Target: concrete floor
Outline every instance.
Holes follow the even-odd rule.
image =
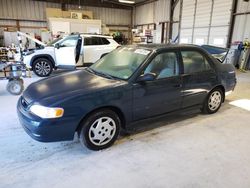
[[[205,115],[195,112],[191,112],[169,116],[156,122],[150,122],[141,129],[131,135],[121,138],[109,149],[97,152],[93,152],[81,147],[78,141],[51,143],[40,143],[33,140],[25,133],[18,122],[15,108],[18,97],[9,95],[5,90],[6,82],[0,81],[0,188],[14,188],[18,187],[25,188],[81,187],[88,188],[102,187],[107,188],[115,187],[144,188],[150,187],[157,188],[173,187],[190,188],[218,187],[233,188],[237,187],[244,188],[250,188],[250,72],[247,73],[238,73],[238,84],[234,93],[228,97],[219,112],[213,115]],[[26,85],[38,78],[25,79]]]

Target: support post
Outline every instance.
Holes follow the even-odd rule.
[[[228,37],[226,38],[228,38],[227,41],[227,48],[229,48],[232,41],[233,32],[235,23],[235,19],[236,15],[235,15],[237,11],[238,0],[233,0],[231,15],[230,22]]]

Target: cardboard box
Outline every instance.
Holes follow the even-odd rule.
[[[80,17],[80,14],[78,19],[93,19],[93,13],[92,11],[80,10],[74,10],[62,11],[61,9],[55,8],[46,8],[46,15],[47,19],[50,18],[71,18],[71,13],[73,12],[82,14],[81,15]]]
[[[46,8],[46,16],[47,18],[52,17],[61,18],[63,16],[62,11],[61,9],[55,8]]]
[[[71,12],[71,19],[82,19],[82,13],[78,12]]]

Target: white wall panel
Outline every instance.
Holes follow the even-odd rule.
[[[142,6],[137,6],[135,9],[135,25],[146,24],[155,22],[154,21],[154,9],[155,3],[148,3],[150,4],[140,5]]]
[[[181,32],[180,43],[192,43],[192,29],[181,29]]]
[[[204,0],[198,0],[197,3],[196,13],[195,26],[196,27],[209,26],[210,21],[210,17],[211,11],[212,1]]]
[[[191,43],[200,44],[204,43],[205,44],[214,44],[214,41],[218,43],[219,40],[224,42],[216,45],[225,47],[226,45],[229,29],[230,20],[231,18],[232,0],[183,0],[183,8],[181,24],[181,30],[180,41],[185,41],[187,40]],[[189,35],[187,34],[187,30],[189,31]]]
[[[238,15],[235,20],[235,26],[234,28],[232,41],[243,41],[244,39],[248,39],[249,41],[250,37],[250,15]]]
[[[194,23],[194,18],[195,4],[195,0],[183,0],[182,18],[181,23],[182,21],[181,25],[181,28],[192,28]]]
[[[226,43],[228,38],[228,34],[229,26],[223,26],[221,27],[211,27],[211,32],[209,33],[211,33],[209,41],[209,44],[223,47],[226,47]],[[216,43],[216,41],[223,41],[222,44]]]
[[[237,8],[237,12],[245,12],[250,11],[250,1],[247,2],[242,0],[238,0]]]
[[[207,27],[205,28],[195,28],[194,30],[193,43],[198,45],[207,44],[208,42],[208,36],[209,28]]]
[[[168,0],[159,0],[155,2],[154,11],[154,22],[157,23],[161,22],[168,21],[170,20],[169,15],[170,17],[170,11],[169,13],[170,7],[170,1]]]
[[[212,26],[229,25],[230,23],[230,18],[232,6],[232,0],[214,0],[213,14],[212,17]]]
[[[169,10],[170,4],[170,0],[159,0],[155,2],[142,5],[135,8],[135,25],[145,24],[152,23],[156,23],[169,21],[169,14],[170,14]]]
[[[233,32],[232,42],[235,41],[242,41],[246,39],[250,40],[250,14],[244,14],[242,15],[237,15],[235,19],[234,31]],[[250,1],[248,2],[242,1],[244,0],[239,0],[238,2],[237,9],[237,13],[241,13],[248,12],[250,11]]]

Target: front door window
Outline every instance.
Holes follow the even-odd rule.
[[[147,67],[144,72],[144,74],[148,73],[152,73],[156,74],[157,78],[157,79],[161,79],[178,75],[179,73],[178,59],[177,58],[176,53],[172,52],[165,52],[167,53],[162,53],[157,55],[151,62]]]

